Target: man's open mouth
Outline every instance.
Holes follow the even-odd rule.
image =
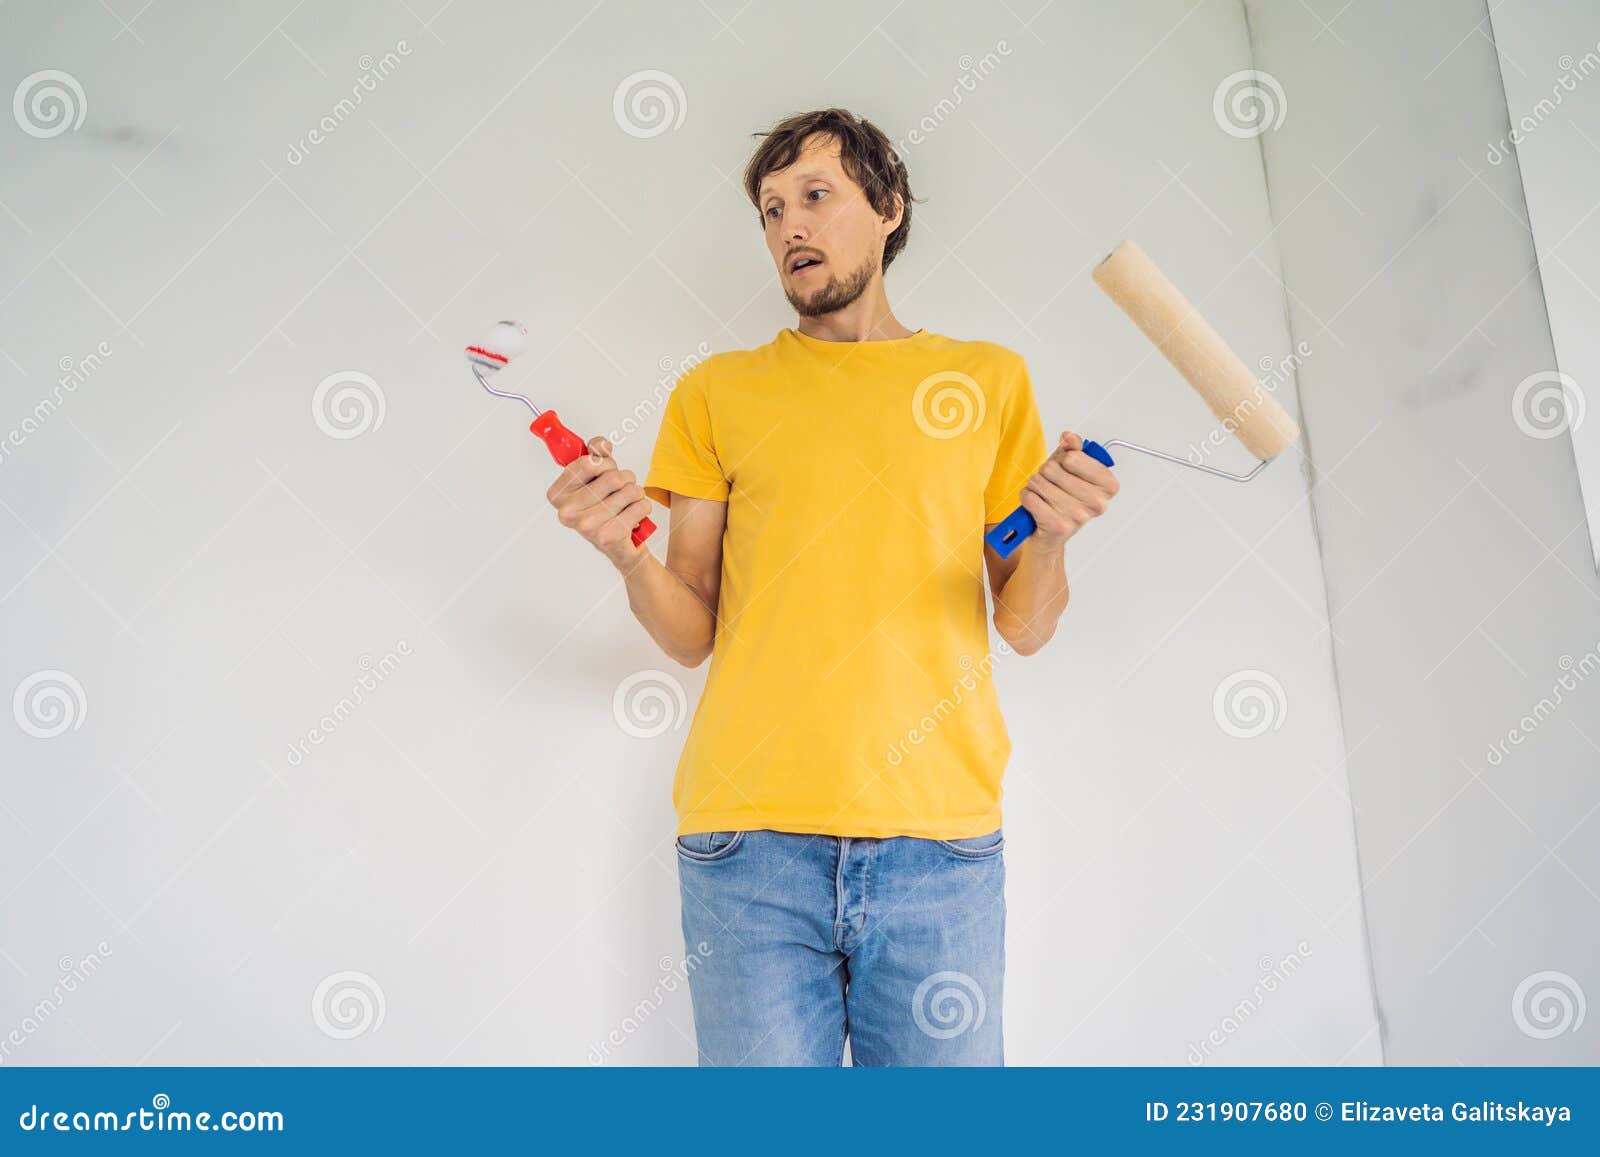
[[[793,275],[801,273],[807,269],[820,265],[824,262],[819,256],[801,255],[792,259],[789,266],[789,272]]]

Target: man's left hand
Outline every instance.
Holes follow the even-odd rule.
[[[1058,549],[1091,520],[1104,514],[1120,487],[1111,470],[1082,450],[1083,438],[1069,430],[1062,433],[1057,448],[1040,468],[1024,485],[1020,501],[1034,518],[1037,527],[1032,539],[1038,549]]]

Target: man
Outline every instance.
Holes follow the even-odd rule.
[[[720,353],[691,368],[671,394],[644,486],[616,464],[600,438],[548,490],[560,520],[601,550],[624,577],[631,611],[668,656],[689,667],[713,660],[674,782],[683,931],[699,957],[690,979],[701,1064],[840,1065],[847,1036],[856,1065],[1001,1065],[1004,908],[1000,793],[1010,746],[993,687],[982,575],[986,564],[1001,652],[1029,655],[1048,642],[1068,601],[1063,545],[1115,496],[1118,482],[1066,431],[1049,457],[1024,359],[1001,346],[906,328],[889,307],[883,275],[908,240],[913,200],[905,167],[882,132],[840,108],[790,117],[763,136],[744,179],[797,324],[757,349]],[[1007,560],[985,547],[981,534],[1022,504],[1038,528]],[[665,565],[629,539],[654,499],[672,511]]]

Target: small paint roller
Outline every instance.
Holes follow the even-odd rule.
[[[1133,241],[1124,241],[1093,270],[1093,280],[1135,323],[1202,398],[1214,414],[1259,461],[1247,474],[1235,474],[1119,439],[1099,443],[1085,439],[1082,450],[1109,468],[1115,464],[1106,447],[1120,446],[1238,482],[1248,482],[1300,436],[1297,424],[1204,318]],[[1032,514],[1020,506],[984,536],[1000,558],[1007,558],[1036,528]]]
[[[489,380],[526,348],[528,330],[524,323],[500,320],[478,344],[466,347],[466,356],[480,385],[492,395],[522,402],[535,415],[529,430],[543,440],[557,465],[566,466],[588,451],[583,439],[562,424],[554,410],[542,410],[524,395],[496,389]],[[647,516],[633,528],[631,539],[635,546],[641,546],[657,528]]]

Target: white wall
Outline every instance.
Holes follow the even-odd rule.
[[[1556,366],[1516,163],[1489,162],[1486,151],[1509,127],[1486,6],[1455,0],[1405,5],[1247,5],[1259,66],[1283,79],[1290,111],[1283,130],[1265,139],[1272,209],[1283,251],[1292,332],[1320,349],[1301,372],[1301,398],[1316,469],[1313,501],[1325,567],[1386,1060],[1402,1064],[1593,1064],[1600,1056],[1594,1032],[1580,1032],[1582,1003],[1600,989],[1599,730],[1600,600],[1569,439],[1545,438],[1514,401],[1521,381]]]
[[[310,3],[289,12],[161,2],[123,27],[98,3],[3,8],[0,77],[65,69],[88,99],[83,127],[49,139],[0,132],[0,428],[20,426],[70,359],[109,346],[91,375],[0,461],[0,688],[58,668],[83,686],[81,725],[49,740],[0,727],[0,1030],[21,1022],[69,964],[106,945],[111,955],[7,1063],[578,1063],[658,992],[665,1004],[606,1058],[630,1065],[692,1061],[687,994],[661,982],[681,953],[668,789],[683,730],[638,740],[617,726],[612,695],[630,674],[667,665],[632,621],[607,566],[556,525],[541,497],[551,470],[518,408],[480,394],[458,350],[500,315],[530,318],[535,350],[514,377],[582,428],[615,426],[695,349],[759,345],[790,320],[736,178],[757,129],[801,107],[842,103],[903,137],[926,116],[934,128],[907,152],[922,206],[889,288],[907,323],[1011,344],[1029,358],[1047,424],[1183,450],[1210,430],[1210,415],[1089,280],[1087,269],[1124,235],[1136,237],[1252,363],[1292,352],[1258,142],[1221,131],[1211,104],[1220,80],[1251,63],[1238,5],[1171,1],[1116,10],[1057,4],[1022,19],[1000,6],[826,3],[805,12],[628,4],[388,6]],[[1016,751],[1008,782],[1011,1060],[1015,1063],[1183,1063],[1213,1029],[1217,1064],[1378,1061],[1340,725],[1305,464],[1298,449],[1246,488],[1128,456],[1116,514],[1071,547],[1074,604],[1053,647],[999,675]],[[623,132],[612,112],[618,82],[643,68],[669,71],[686,94],[682,125],[646,139]],[[384,421],[356,438],[330,438],[312,417],[317,384],[343,370],[370,375],[384,397]],[[365,973],[384,996],[383,1024],[346,1041],[320,1031],[311,1007],[320,982],[345,970]],[[1241,740],[1219,727],[1213,695],[1237,671],[1267,672],[1284,692],[1264,735]],[[394,652],[395,671],[298,766],[286,750],[346,695],[363,662]],[[352,90],[364,53],[400,63],[295,164],[288,152]],[[1289,955],[1302,963],[1235,1032],[1225,1024]],[[620,452],[642,466],[655,417]],[[1241,470],[1248,456],[1230,445],[1215,460]],[[691,704],[703,673],[678,673]]]
[[[1600,421],[1589,419],[1587,410],[1600,382],[1600,332],[1592,322],[1600,296],[1600,227],[1594,191],[1600,177],[1600,9],[1585,0],[1544,0],[1530,4],[1504,4],[1490,15],[1507,102],[1508,132],[1483,154],[1493,164],[1505,164],[1508,156],[1522,176],[1529,228],[1534,237],[1557,366],[1531,384],[1525,398],[1544,399],[1548,414],[1533,408],[1529,424],[1552,437],[1570,439],[1587,512],[1589,542],[1596,566],[1600,568]]]

